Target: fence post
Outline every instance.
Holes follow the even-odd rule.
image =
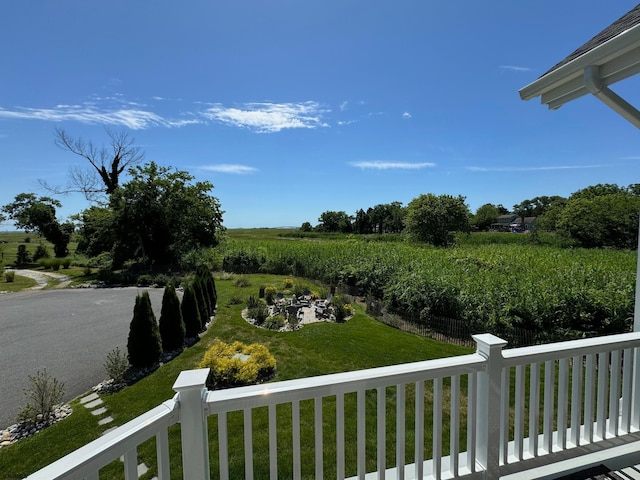
[[[182,371],[173,386],[173,390],[177,392],[176,397],[180,407],[180,416],[182,447],[183,475],[184,479],[205,480],[210,480],[207,417],[204,410],[206,391],[206,382],[210,368]]]
[[[501,403],[502,351],[507,342],[492,334],[480,334],[471,336],[476,343],[478,353],[487,359],[486,368],[478,373],[477,404],[477,413],[476,458],[478,462],[485,469],[484,478],[488,480],[498,479],[500,475],[499,467],[501,415],[500,407]]]

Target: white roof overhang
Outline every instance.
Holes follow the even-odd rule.
[[[546,104],[551,109],[556,109],[569,102],[582,96],[592,93],[609,106],[640,128],[640,112],[609,89],[608,86],[634,75],[640,73],[640,24],[634,26],[541,77],[519,91],[521,99],[528,100],[540,96],[542,104]]]

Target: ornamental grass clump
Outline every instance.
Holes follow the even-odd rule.
[[[237,341],[229,344],[216,339],[211,347],[206,352],[198,368],[211,368],[207,384],[208,389],[220,389],[260,383],[274,376],[276,367],[276,361],[263,344],[253,344],[247,345]]]

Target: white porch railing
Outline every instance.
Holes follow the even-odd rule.
[[[206,391],[207,369],[182,372],[175,383],[176,397],[28,477],[32,479],[99,479],[99,469],[122,456],[126,480],[137,478],[137,446],[150,437],[156,436],[158,479],[170,479],[168,426],[181,423],[182,473],[173,465],[173,475],[191,479],[220,478],[366,478],[395,479],[498,478],[640,439],[640,367],[640,332],[532,347],[503,350],[505,342],[490,334],[476,335],[477,353],[469,355],[218,391]]]

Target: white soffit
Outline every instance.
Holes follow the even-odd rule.
[[[540,96],[542,104],[546,104],[552,109],[556,109],[570,101],[590,93],[585,85],[584,72],[587,67],[598,65],[601,84],[604,87],[634,75],[640,73],[640,24],[627,30],[613,38],[543,76],[519,91],[521,99],[528,100]]]

